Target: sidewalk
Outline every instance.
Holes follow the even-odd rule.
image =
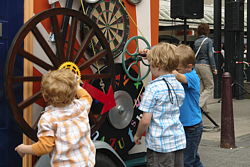
[[[199,151],[204,167],[250,167],[250,157],[249,159],[250,153],[250,99],[245,99],[243,100],[233,100],[234,123],[235,139],[235,144],[237,148],[232,149],[228,149],[220,148],[220,131],[203,132],[202,140],[199,149]],[[218,103],[219,99],[214,99],[212,103],[208,105],[209,115],[214,119],[217,124],[221,125],[221,103]],[[204,126],[214,126],[204,115],[203,118]]]

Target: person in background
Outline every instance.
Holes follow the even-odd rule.
[[[213,43],[211,39],[208,36],[209,32],[210,32],[209,28],[209,24],[203,23],[198,26],[198,28],[197,32],[199,37],[195,40],[194,45],[194,50],[196,53],[196,61],[195,68],[198,75],[200,79],[200,105],[201,109],[205,112],[207,112],[207,108],[208,100],[210,100],[213,96],[214,87],[213,74],[217,75],[217,71],[212,46],[213,48]]]
[[[94,167],[95,163],[95,148],[90,136],[90,128],[88,115],[92,101],[91,97],[79,84],[74,73],[67,69],[62,69],[60,70],[50,71],[42,77],[41,90],[44,100],[49,104],[46,108],[39,121],[38,126],[38,142],[31,145],[27,145],[21,144],[14,149],[23,157],[26,154],[31,154],[39,156],[51,152],[51,167],[55,166]],[[76,95],[79,99],[74,99]]]
[[[203,167],[198,153],[198,149],[199,145],[202,135],[203,128],[201,111],[199,106],[200,92],[200,80],[194,68],[195,62],[195,55],[193,51],[189,46],[185,45],[179,45],[176,49],[175,53],[178,58],[179,56],[179,64],[177,68],[173,73],[175,74],[178,81],[182,83],[185,91],[185,98],[183,104],[180,109],[180,120],[184,127],[186,138],[187,145],[184,151],[184,167]]]
[[[141,102],[139,108],[143,113],[142,119],[140,121],[134,138],[135,144],[140,144],[141,137],[146,130],[146,136],[145,140],[147,149],[147,167],[183,167],[183,150],[186,146],[185,132],[179,119],[180,113],[179,109],[183,102],[185,95],[184,90],[180,82],[177,81],[172,71],[178,67],[179,60],[175,55],[175,50],[176,46],[168,43],[161,43],[155,46],[154,46],[152,50],[144,50],[147,54],[147,60],[149,61],[151,72],[156,78],[147,85]]]

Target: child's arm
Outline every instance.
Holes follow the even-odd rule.
[[[151,121],[152,115],[152,113],[150,113],[144,112],[142,118],[139,123],[136,133],[134,137],[135,144],[141,144],[140,140],[142,135],[143,135],[143,134],[147,129]]]
[[[15,152],[16,150],[21,157],[22,157],[26,154],[31,154],[39,156],[42,155],[49,153],[53,150],[55,143],[55,138],[52,136],[41,136],[43,137],[39,137],[39,141],[33,144],[34,145],[29,145],[21,144],[15,148]]]
[[[180,73],[175,70],[172,72],[172,73],[176,75],[176,78],[179,82],[184,83],[188,83],[187,79],[185,75]]]
[[[80,99],[86,99],[89,103],[91,105],[93,100],[89,93],[79,85],[78,84],[77,93],[77,97]]]
[[[53,150],[55,143],[55,137],[53,136],[41,136],[40,138],[39,136],[39,141],[35,143],[32,145],[32,149],[34,152],[34,154],[38,156],[43,155],[49,153]]]

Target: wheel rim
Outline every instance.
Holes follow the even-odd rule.
[[[86,16],[79,12],[74,10],[62,8],[57,8],[44,11],[33,17],[23,25],[16,35],[9,50],[6,65],[6,70],[5,85],[7,97],[14,118],[27,136],[33,140],[37,141],[36,130],[26,122],[22,116],[24,109],[42,99],[40,91],[35,92],[33,95],[20,101],[17,100],[17,91],[23,91],[23,83],[31,82],[34,84],[39,84],[42,78],[41,75],[26,76],[16,75],[16,64],[19,59],[22,59],[27,61],[42,69],[41,73],[45,73],[50,70],[56,70],[63,63],[67,61],[71,61],[76,64],[77,64],[82,73],[82,80],[90,81],[97,79],[111,79],[110,85],[114,84],[114,65],[112,53],[107,40],[94,22]],[[22,48],[23,44],[28,34],[32,34],[41,47],[45,54],[42,58],[37,55],[32,54]],[[52,31],[55,35],[55,43],[53,48],[43,36],[38,26],[45,22],[50,24]],[[93,38],[99,39],[102,49],[91,58],[86,57],[85,52],[87,47]],[[60,27],[61,18],[66,16],[71,18],[71,26],[68,28],[66,41],[62,41],[62,35]],[[79,42],[77,34],[79,30],[76,26],[83,22],[89,27],[89,31],[82,42]],[[104,74],[94,74],[90,72],[93,68],[94,64],[97,64],[109,67],[109,71]],[[101,120],[105,119],[106,115],[103,115]],[[93,121],[97,123],[101,123],[101,121]]]

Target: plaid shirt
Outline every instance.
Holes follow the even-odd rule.
[[[95,161],[95,148],[93,143],[90,137],[90,129],[88,115],[88,110],[90,109],[90,105],[88,101],[83,99],[75,99],[71,105],[61,108],[57,107],[49,106],[45,108],[45,113],[41,117],[38,126],[38,137],[47,136],[55,136],[55,146],[52,152],[51,162],[51,166],[56,167],[94,167]]]
[[[152,81],[150,83],[146,88],[139,108],[141,110],[144,112],[151,112],[152,116],[150,124],[146,134],[146,147],[154,151],[163,153],[168,152],[172,152],[177,150],[184,149],[186,145],[185,133],[182,125],[179,119],[180,112],[179,108],[182,104],[185,96],[184,90],[180,82],[178,82],[173,74],[168,74],[159,77]],[[162,79],[165,78],[166,82]]]

